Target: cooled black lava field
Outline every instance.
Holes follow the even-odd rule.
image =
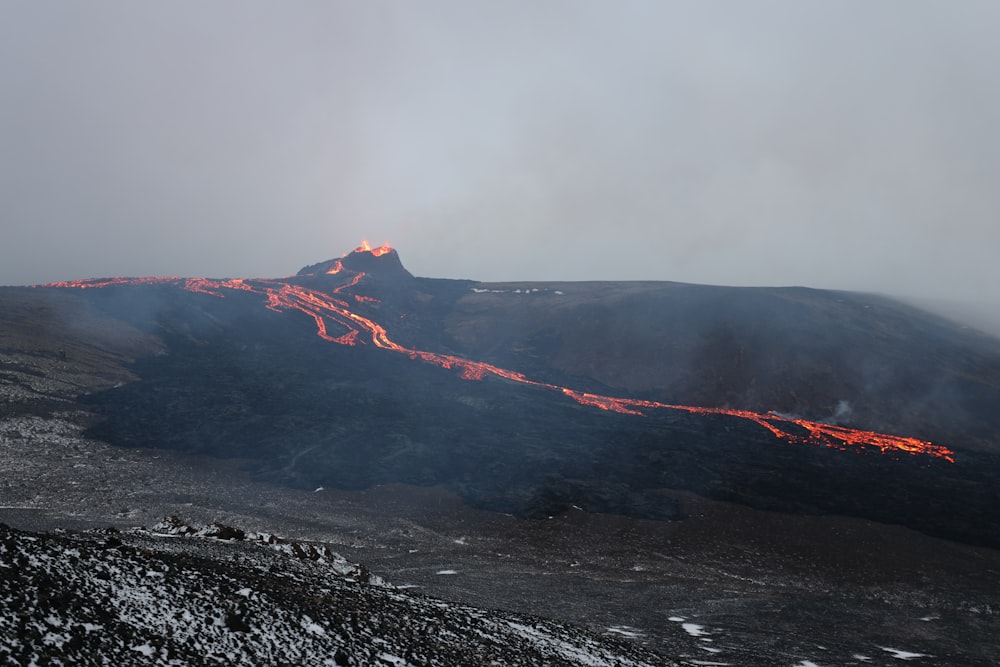
[[[665,283],[484,283],[413,278],[390,248],[359,249],[339,259],[312,265],[291,278],[267,280],[115,279],[0,290],[0,506],[0,522],[32,530],[152,527],[168,514],[316,544],[360,563],[392,585],[392,601],[417,620],[436,604],[409,591],[434,595],[477,637],[472,617],[507,624],[476,654],[449,654],[448,642],[421,654],[404,633],[362,618],[355,634],[330,632],[322,649],[308,647],[283,630],[266,641],[303,661],[320,655],[372,665],[374,639],[390,642],[388,664],[466,664],[478,654],[503,664],[615,664],[613,659],[705,665],[988,664],[1000,650],[1000,496],[999,491],[1000,341],[895,302],[870,295],[789,288],[727,288]],[[84,651],[153,659],[134,647],[102,648],[86,629],[98,621],[62,618],[24,563],[0,554],[8,587],[66,626],[22,614],[2,644],[11,656],[44,655],[65,662]],[[218,537],[162,538],[132,532],[109,552],[104,532],[39,536],[8,532],[9,553],[79,551],[163,573],[186,553],[181,544],[221,544]],[[224,615],[240,596],[228,590],[214,648],[170,646],[166,620],[135,641],[169,664],[209,663],[213,651],[235,650]],[[252,563],[258,544],[198,548],[198,573],[221,567],[236,590],[264,586]],[[274,592],[283,629],[312,603]],[[298,586],[325,575],[291,566]],[[354,580],[351,595],[385,596]],[[90,593],[76,592],[66,604],[81,605]]]

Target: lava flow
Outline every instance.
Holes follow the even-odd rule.
[[[769,413],[670,404],[646,400],[590,394],[553,384],[531,380],[521,373],[451,355],[408,348],[394,342],[381,324],[352,310],[344,295],[362,282],[367,274],[345,268],[342,259],[337,259],[326,273],[331,275],[350,274],[349,280],[326,293],[282,280],[209,279],[165,277],[97,279],[52,283],[43,287],[88,289],[124,285],[176,285],[186,290],[223,297],[226,290],[249,291],[265,298],[265,307],[279,312],[293,310],[306,314],[314,320],[319,338],[338,344],[353,346],[369,342],[378,348],[406,355],[443,368],[456,370],[463,379],[482,380],[489,375],[524,384],[558,391],[580,404],[618,413],[641,416],[650,410],[677,410],[699,415],[724,415],[750,421],[765,429],[779,439],[792,444],[814,444],[842,450],[861,451],[868,446],[890,454],[930,455],[954,463],[954,452],[944,446],[918,439],[855,429]],[[387,244],[373,249],[365,240],[353,253],[369,253],[377,258],[394,251]],[[357,303],[378,303],[373,297],[350,293]],[[339,335],[331,334],[332,327]]]
[[[392,249],[387,243],[377,248],[371,248],[367,240],[363,240],[360,246],[353,251],[355,253],[359,253],[366,252],[371,254],[376,257],[382,256],[392,251]]]

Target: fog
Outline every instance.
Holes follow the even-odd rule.
[[[441,2],[20,2],[0,3],[0,218],[0,284],[27,284],[106,275],[282,276],[354,248],[363,239],[393,245],[414,275],[491,280],[645,279],[742,285],[797,285],[883,292],[933,304],[1000,332],[1000,187],[1000,141],[996,65],[1000,60],[1000,5],[994,2],[846,1],[665,2]]]

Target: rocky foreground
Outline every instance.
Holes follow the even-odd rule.
[[[291,542],[222,526],[198,530],[170,520],[150,530],[31,533],[0,525],[0,663],[26,665],[136,664],[149,665],[460,665],[663,665],[665,660],[610,637],[601,637],[561,623],[459,605],[398,590],[319,545]]]
[[[690,379],[793,389],[804,405],[758,404],[819,416],[848,403],[860,425],[875,429],[880,415],[919,419],[902,431],[954,445],[955,460],[778,442],[760,424],[728,416],[669,413],[640,416],[601,409],[540,386],[486,377],[483,382],[371,345],[336,344],[316,332],[340,333],[335,320],[277,311],[232,280],[224,297],[201,291],[208,282],[134,281],[84,289],[0,288],[0,520],[25,532],[0,529],[0,664],[462,664],[724,664],[744,667],[925,664],[976,667],[996,664],[1000,545],[995,437],[996,344],[858,297],[785,290],[850,324],[857,336],[815,336],[798,324],[826,333],[830,320],[747,308],[741,290],[727,308],[700,308],[697,287],[668,284],[509,286],[411,278],[371,265],[371,275],[300,276],[282,285],[327,287],[376,330],[380,321],[405,345],[523,370],[533,378],[591,391],[672,400],[670,387],[648,387],[629,369],[679,369],[674,352],[695,361]],[[908,388],[932,377],[934,414],[905,399],[881,362],[900,370]],[[875,367],[879,402],[814,366],[829,359],[849,383]],[[789,340],[841,342],[877,364],[809,348],[790,355]],[[827,392],[830,403],[759,371],[771,365]],[[758,405],[708,388],[684,398],[705,405]],[[249,531],[166,522],[152,531],[126,530],[174,514],[202,523],[220,521]],[[394,590],[321,545],[366,564],[401,586]],[[642,305],[651,290],[689,310]],[[764,360],[738,377],[715,373],[752,358]],[[920,419],[959,428],[937,434],[918,428]],[[697,351],[683,341],[714,341],[735,345]],[[745,338],[755,322],[768,323],[768,335]],[[920,340],[884,339],[885,332],[910,332]],[[698,312],[739,324],[719,329]],[[961,410],[937,400],[941,393],[962,401]],[[882,347],[862,341],[873,326]],[[264,531],[296,538],[282,543]],[[411,587],[444,600],[415,596]],[[661,312],[670,322],[642,317]]]

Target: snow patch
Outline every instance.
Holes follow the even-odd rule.
[[[531,641],[540,649],[546,649],[555,653],[564,660],[570,661],[590,667],[613,667],[621,663],[617,656],[602,655],[603,651],[598,650],[587,650],[593,647],[575,645],[552,634],[544,625],[538,624],[530,626],[507,620],[506,625],[523,637]]]
[[[892,654],[893,658],[906,661],[924,657],[930,657],[926,654],[922,654],[888,647],[878,647],[882,650]]]
[[[307,615],[303,617],[301,625],[303,629],[312,634],[321,635],[326,635],[326,630],[322,626],[315,622]]]
[[[644,633],[636,629],[629,626],[611,626],[607,628],[607,633],[614,633],[631,638],[637,638],[643,636]]]
[[[471,287],[471,291],[478,294],[488,293],[497,294],[520,294],[527,295],[550,292],[556,295],[564,295],[564,292],[560,290],[552,290],[549,288],[516,288],[512,290],[506,289],[494,289]]]
[[[690,636],[697,637],[701,637],[709,635],[704,630],[704,626],[698,624],[690,623],[682,623],[682,627]]]

